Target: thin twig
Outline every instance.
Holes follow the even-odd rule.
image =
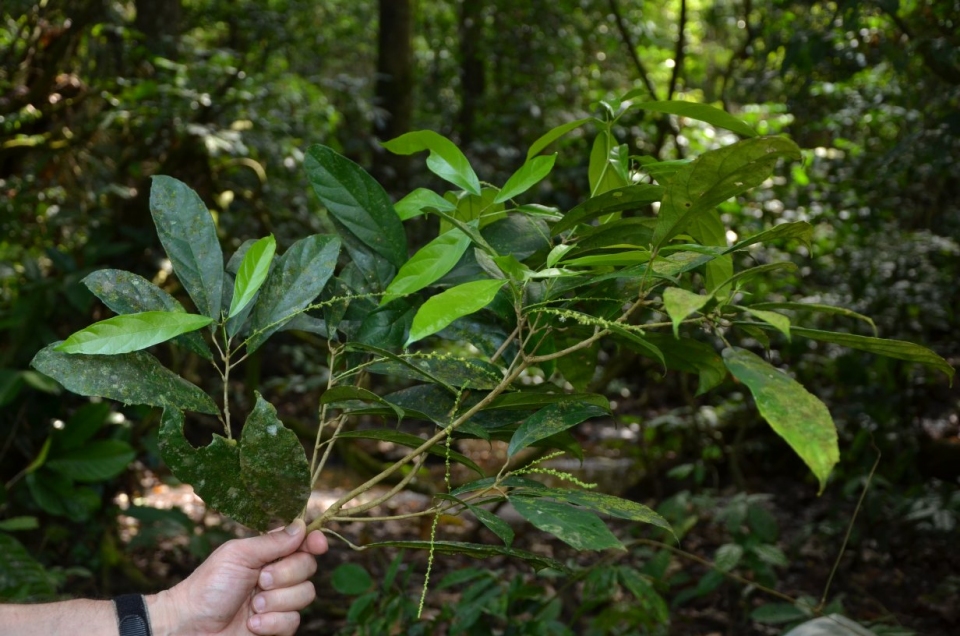
[[[609,0],[609,4],[611,12],[614,16],[617,27],[626,46],[630,53],[631,58],[645,87],[654,101],[658,100],[658,97],[645,68],[637,53],[635,45],[623,19],[617,0]]]

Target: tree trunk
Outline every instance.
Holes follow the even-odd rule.
[[[409,131],[413,107],[412,13],[411,0],[379,0],[379,25],[377,70],[375,92],[375,102],[378,112],[374,120],[374,136],[380,140],[392,139]],[[405,189],[408,167],[408,158],[383,152],[374,163],[374,174],[389,189]]]
[[[485,90],[485,68],[479,52],[479,44],[482,34],[482,17],[483,3],[478,0],[461,0],[459,22],[461,65],[461,107],[458,119],[459,137],[461,145],[468,145],[474,139],[476,115]]]

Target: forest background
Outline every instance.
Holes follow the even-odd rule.
[[[861,2],[552,0],[411,2],[164,0],[39,2],[7,0],[0,11],[0,477],[0,599],[103,595],[134,588],[155,589],[179,578],[232,530],[214,518],[138,504],[168,480],[156,449],[156,412],[98,404],[66,393],[28,367],[37,350],[105,314],[79,280],[102,267],[125,268],[162,283],[166,272],[148,212],[149,177],[162,173],[184,180],[212,207],[225,247],[234,250],[244,238],[274,234],[282,245],[325,227],[301,169],[307,145],[325,143],[366,167],[396,198],[435,180],[416,158],[390,156],[377,143],[417,129],[432,129],[456,141],[480,173],[500,184],[520,165],[530,144],[551,127],[597,113],[601,103],[638,88],[650,99],[685,99],[724,107],[766,134],[787,133],[804,149],[804,161],[721,208],[726,225],[746,236],[788,219],[816,225],[814,243],[764,291],[787,301],[828,302],[871,316],[881,336],[922,343],[956,366],[960,350],[960,2],[934,0]],[[731,381],[708,396],[696,397],[690,379],[662,372],[648,360],[603,351],[582,382],[617,402],[613,418],[584,432],[582,441],[608,462],[595,470],[620,492],[657,508],[685,531],[682,549],[714,562],[741,555],[719,570],[674,554],[661,571],[650,565],[661,552],[637,548],[624,558],[657,585],[657,599],[670,605],[669,618],[639,620],[590,554],[575,585],[538,579],[510,562],[485,563],[427,597],[432,625],[454,624],[469,634],[468,609],[508,630],[556,619],[581,625],[574,633],[624,633],[625,625],[651,633],[777,633],[810,613],[751,588],[751,582],[818,601],[879,451],[880,457],[830,594],[835,609],[888,633],[955,633],[960,626],[960,564],[949,542],[960,516],[960,398],[944,376],[918,366],[834,347],[794,341],[773,358],[828,404],[840,431],[842,459],[825,494],[818,498],[803,466],[751,412],[744,390]],[[382,583],[392,555],[357,553],[336,549],[318,583],[322,599],[306,614],[304,634],[337,628],[363,634],[364,613],[344,611],[358,593],[397,612],[395,625],[414,624],[409,607],[424,566],[419,555],[406,554],[407,585],[377,586],[352,570],[339,570],[352,584],[330,579],[336,563],[361,565]],[[245,381],[284,405],[283,420],[309,438],[313,406],[322,388],[309,334],[289,333],[271,343],[247,366]],[[63,491],[40,469],[53,426],[88,421],[96,439],[124,441],[137,457],[128,469],[93,475],[80,491]],[[674,160],[719,145],[723,132],[703,125],[636,112],[621,119],[615,132],[634,154]],[[587,128],[564,139],[553,177],[537,195],[564,211],[590,195],[584,175],[594,131]],[[388,446],[358,444],[340,458],[346,481],[390,455]],[[574,599],[584,611],[553,616],[555,600]],[[420,536],[416,526],[381,532]],[[173,361],[189,377],[191,360]],[[423,243],[436,231],[423,220]],[[708,576],[723,569],[742,578]],[[452,560],[441,572],[467,567]]]

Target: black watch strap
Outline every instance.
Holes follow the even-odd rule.
[[[114,599],[118,623],[119,636],[152,636],[147,610],[143,596],[139,594],[129,594],[119,596]]]

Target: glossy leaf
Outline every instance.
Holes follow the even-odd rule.
[[[410,330],[417,307],[410,299],[403,298],[395,300],[368,313],[363,317],[359,329],[354,337],[356,341],[382,348],[394,350],[401,348]]]
[[[839,460],[837,431],[829,412],[823,403],[794,380],[751,352],[738,348],[728,348],[723,351],[724,362],[731,374],[746,385],[753,395],[760,413],[770,425],[794,450],[812,471],[819,481],[821,494],[832,469]]]
[[[538,154],[544,149],[559,138],[593,120],[592,116],[562,124],[557,126],[541,136],[533,143],[529,149],[526,157],[527,161]]]
[[[345,346],[345,351],[371,353],[381,358],[383,362],[376,362],[367,369],[373,373],[381,373],[385,375],[396,375],[422,381],[426,380],[441,386],[453,393],[457,392],[450,383],[434,374],[433,360],[417,359],[411,359],[399,356],[387,350],[375,346],[357,342],[348,342]]]
[[[790,340],[790,321],[788,317],[776,312],[758,309],[751,307],[736,307],[748,313],[752,316],[772,326],[785,335],[788,341]]]
[[[505,556],[521,560],[532,566],[535,570],[550,569],[565,573],[570,571],[568,567],[558,561],[545,556],[518,549],[492,545],[450,541],[390,541],[378,542],[365,545],[366,549],[381,547],[408,549],[431,550],[437,554],[456,555],[461,555],[479,559],[488,559],[501,556]]]
[[[582,223],[586,223],[601,216],[615,212],[641,208],[661,200],[665,191],[661,185],[639,184],[627,186],[609,191],[587,200],[573,208],[559,221],[553,225],[551,232],[555,236]]]
[[[471,239],[458,229],[453,229],[432,240],[415,254],[402,266],[393,280],[388,286],[379,304],[384,305],[399,296],[403,296],[420,290],[434,283],[446,274],[456,265],[471,243]]]
[[[93,272],[80,281],[110,309],[118,314],[130,314],[151,311],[179,312],[186,313],[182,305],[169,294],[146,279],[133,273],[114,269],[104,269]],[[173,342],[209,360],[212,359],[212,353],[200,334],[196,332],[190,332],[174,338]]]
[[[284,426],[277,416],[276,409],[255,391],[256,403],[244,425],[239,446],[239,461],[243,486],[268,516],[289,523],[304,510],[311,492],[311,479],[309,466],[303,447],[295,433]]]
[[[784,158],[797,160],[801,158],[799,148],[789,139],[778,137],[760,137],[741,141],[734,144],[704,153],[695,160],[675,173],[666,186],[659,213],[659,220],[654,235],[653,242],[655,246],[660,246],[687,227],[691,221],[699,215],[711,212],[717,205],[762,183],[771,173],[778,160]]]
[[[529,484],[522,484],[517,487],[517,494],[530,493],[542,497],[546,497],[586,508],[594,512],[618,518],[650,524],[664,529],[673,533],[671,525],[660,515],[651,509],[639,503],[611,495],[591,491],[543,487]]]
[[[746,123],[723,110],[704,104],[683,101],[672,100],[668,101],[654,101],[634,102],[631,106],[644,110],[675,115],[704,122],[716,127],[732,131],[743,137],[757,137],[758,133]],[[621,101],[625,101],[644,94],[645,89],[638,89],[625,94]]]
[[[797,327],[792,327],[792,334],[820,341],[827,342],[892,358],[921,364],[944,372],[952,382],[956,370],[947,361],[928,348],[910,342],[897,340],[868,337],[845,333],[824,331]]]
[[[310,147],[303,163],[309,180],[316,194],[331,215],[369,248],[398,268],[407,258],[406,236],[401,222],[385,190],[360,166],[326,146],[316,145]]]
[[[161,457],[179,481],[192,485],[198,496],[210,507],[230,517],[241,524],[263,532],[268,529],[271,519],[247,489],[241,476],[240,451],[236,440],[228,440],[215,433],[211,443],[204,447],[194,448],[185,437],[183,431],[184,417],[182,412],[174,408],[164,408],[158,439]]]
[[[602,416],[608,414],[606,410],[591,404],[572,401],[551,403],[524,420],[511,439],[508,448],[508,456],[512,456],[535,442],[549,437],[577,425],[589,418]]]
[[[49,459],[46,463],[47,467],[71,479],[81,482],[97,482],[113,478],[122,473],[137,455],[128,443],[118,440],[100,440],[87,443],[80,447],[69,450]]]
[[[428,299],[420,308],[414,318],[410,333],[405,346],[438,332],[458,318],[468,315],[480,310],[491,302],[505,281],[501,280],[486,279],[461,284],[446,290]]]
[[[73,354],[104,355],[115,355],[138,351],[171,339],[179,335],[197,330],[210,324],[213,320],[209,317],[177,312],[156,311],[133,314],[124,314],[95,323],[73,334],[56,347],[57,351]]]
[[[679,327],[682,321],[702,308],[712,299],[712,295],[702,295],[677,287],[668,287],[663,292],[663,301],[664,307],[672,322],[675,337],[679,337]]]
[[[419,448],[426,440],[415,435],[390,429],[370,429],[341,432],[337,437],[344,439],[369,439],[389,442],[411,448]],[[484,476],[483,470],[474,462],[464,455],[451,449],[449,455],[451,460],[467,467]],[[434,445],[426,451],[430,454],[442,457],[447,457],[447,449],[442,445]]]
[[[250,327],[253,334],[247,344],[249,351],[255,350],[270,336],[317,298],[331,276],[336,265],[341,243],[338,237],[318,234],[306,237],[296,242],[279,258],[262,287],[250,318]]]
[[[193,301],[200,313],[214,320],[220,320],[224,265],[223,256],[212,217],[207,207],[193,190],[179,180],[166,176],[153,176],[150,197],[150,208],[159,238],[179,280]]]
[[[525,192],[545,178],[552,170],[557,157],[556,153],[549,155],[539,156],[528,160],[510,177],[494,200],[495,203],[501,203],[509,200]]]
[[[228,314],[228,318],[232,318],[242,311],[253,299],[266,279],[276,250],[276,243],[275,238],[271,235],[258,240],[246,250],[236,276],[233,295]]]
[[[431,190],[424,188],[417,188],[395,203],[394,208],[397,214],[401,220],[406,220],[423,214],[426,208],[431,208],[451,212],[456,210],[456,205]]]
[[[152,406],[169,407],[210,414],[219,414],[219,409],[210,397],[198,387],[190,383],[167,369],[154,357],[143,351],[109,356],[95,356],[80,354],[68,354],[54,350],[58,343],[53,343],[36,354],[31,364],[35,369],[59,382],[68,390],[80,395],[102,397],[116,400],[124,404],[140,404]]]
[[[549,499],[519,496],[510,496],[510,501],[519,514],[538,529],[554,536],[577,550],[625,549],[621,542],[613,535],[600,518],[591,512],[566,504],[553,501]]]
[[[387,142],[382,142],[383,147],[395,154],[408,155],[426,150],[430,151],[427,161],[427,166],[434,174],[472,194],[480,195],[480,182],[465,156],[453,142],[435,132],[428,130],[421,130],[407,133]]]

